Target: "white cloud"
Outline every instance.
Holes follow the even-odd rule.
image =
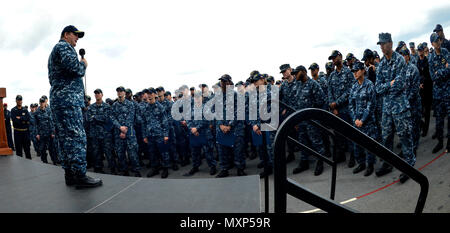
[[[92,95],[94,89],[101,88],[107,97],[115,98],[115,87],[122,85],[130,88],[135,92],[144,88],[162,86],[172,91],[183,84],[197,87],[201,83],[214,84],[223,73],[229,73],[235,81],[245,80],[251,71],[256,69],[280,79],[278,67],[284,63],[307,66],[315,61],[323,68],[328,56],[333,49],[339,49],[344,55],[351,52],[360,58],[365,48],[380,50],[376,44],[379,32],[391,32],[395,43],[399,40],[429,41],[429,34],[436,23],[442,23],[446,31],[450,33],[450,16],[444,14],[441,18],[428,14],[450,5],[445,1],[428,1],[426,5],[419,1],[382,1],[372,2],[350,1],[196,1],[77,1],[74,6],[60,1],[19,1],[4,3],[0,9],[0,78],[0,86],[7,87],[8,96],[5,101],[12,105],[15,95],[22,94],[27,105],[38,100],[43,94],[48,95],[50,88],[47,75],[47,59],[64,26],[72,24],[87,32],[85,38],[79,40],[76,49],[85,48],[88,62],[87,79],[88,94]],[[435,23],[429,20],[442,20]]]

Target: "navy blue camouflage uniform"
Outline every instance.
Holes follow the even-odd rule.
[[[351,125],[351,118],[350,113],[348,107],[348,100],[350,93],[351,88],[355,81],[352,73],[349,68],[343,66],[340,72],[336,69],[331,73],[328,82],[328,104],[335,102],[336,104],[336,108],[338,111],[338,117],[339,117]],[[343,138],[337,137],[336,142],[337,150],[338,148],[342,154],[346,149],[352,153],[353,149],[353,143]]]
[[[256,119],[252,119],[253,117],[250,111],[249,114],[249,124],[252,130],[255,125],[261,130],[262,130],[262,125],[269,123],[269,121],[261,119],[260,112],[261,107],[260,103],[267,104],[267,112],[271,112],[271,102],[272,98],[270,90],[267,88],[263,89],[259,87],[257,89],[250,91],[257,97],[252,99],[251,94],[249,100],[249,104],[256,106]],[[256,146],[257,153],[258,153],[263,163],[265,169],[269,169],[269,170],[273,168],[273,154],[274,156],[273,146],[276,130],[268,131],[261,131],[264,141],[268,134],[269,141],[265,145]],[[264,96],[264,92],[268,93]]]
[[[38,148],[41,159],[44,163],[47,163],[47,155],[46,151],[48,150],[52,161],[55,165],[58,161],[58,159],[54,144],[54,140],[51,136],[55,134],[55,129],[52,115],[51,110],[48,108],[41,109],[40,106],[33,115],[34,115],[35,126],[33,135],[36,137],[37,134],[41,138],[39,139]]]
[[[416,65],[410,62],[406,66],[406,72],[408,91],[407,97],[409,101],[412,120],[412,134],[414,146],[414,150],[417,150],[419,143],[421,128],[420,129],[421,124],[422,114],[422,106],[420,94],[419,90],[420,88],[420,78],[419,71]]]
[[[369,80],[365,78],[362,84],[360,84],[357,82],[354,83],[350,92],[349,103],[349,108],[352,118],[352,125],[370,137],[376,140],[378,131],[375,122],[376,96],[375,88],[373,83]],[[364,157],[364,149],[356,144],[355,143],[354,150],[354,155],[356,160],[358,164],[362,164],[366,162],[369,166],[375,164],[376,160],[374,154],[369,153]],[[355,120],[360,120],[364,123],[360,128],[355,125]]]
[[[308,108],[317,108],[324,109],[326,102],[325,103],[326,97],[319,83],[309,77],[306,76],[306,81],[300,80],[296,81],[296,94],[295,98],[296,102],[295,108],[297,111]],[[323,143],[322,135],[320,130],[311,124],[307,122],[303,122],[299,124],[299,141],[310,148],[322,155],[325,155],[325,149]],[[309,161],[309,153],[305,152],[302,152],[301,161]]]
[[[430,55],[428,59],[429,65],[429,70],[433,84],[433,99],[434,113],[436,117],[436,135],[439,140],[443,140],[444,128],[444,124],[445,118],[449,116],[450,110],[450,84],[449,80],[450,74],[450,68],[446,67],[450,60],[450,53],[446,48],[441,48],[440,54],[438,56],[434,50]],[[450,138],[450,124],[448,124],[447,131],[447,138]],[[448,118],[448,123],[450,123],[450,118]]]
[[[114,128],[114,136],[113,134],[118,159],[119,171],[122,172],[127,172],[128,168],[126,156],[126,152],[127,152],[132,172],[139,172],[140,168],[137,152],[138,149],[136,133],[134,127],[137,121],[139,123],[139,117],[135,108],[135,104],[125,98],[122,103],[120,100],[114,103],[112,107],[112,120]],[[120,138],[120,126],[125,126],[128,128],[125,139]]]
[[[202,156],[201,154],[203,150],[207,163],[210,168],[216,168],[217,162],[214,157],[213,146],[210,141],[214,139],[210,128],[211,121],[206,120],[203,113],[201,119],[196,119],[194,115],[199,115],[203,112],[204,104],[198,106],[194,104],[191,110],[191,119],[186,119],[187,126],[188,130],[188,135],[191,137],[196,137],[198,136],[193,135],[191,131],[194,128],[196,128],[199,134],[198,138],[199,137],[205,137],[206,141],[203,145],[194,145],[194,141],[190,141],[190,143],[193,167],[196,168],[200,167],[202,162]]]
[[[182,124],[183,120],[185,122],[186,119],[181,119],[177,121],[175,120],[173,121],[175,137],[176,149],[178,156],[178,158],[182,166],[187,165],[188,162],[190,157],[189,156],[189,149],[190,151],[189,142],[189,131],[188,127]],[[188,100],[181,98],[174,103],[176,105],[180,104],[179,111],[180,113],[183,112],[183,107],[181,103]]]
[[[170,167],[169,147],[168,141],[166,142],[164,141],[164,137],[169,137],[169,123],[168,118],[166,115],[165,109],[158,101],[153,104],[147,103],[142,113],[143,127],[143,138],[148,138],[148,151],[149,149],[151,167],[155,169],[159,167],[168,168]]]
[[[173,104],[174,103],[166,99],[163,100],[165,101],[161,102],[160,102],[163,106],[165,110],[165,113],[168,119],[169,131],[169,142],[168,140],[169,146],[169,152],[170,160],[173,165],[179,163],[179,158],[177,153],[176,152],[176,141],[174,121],[172,115],[171,116],[171,111]]]
[[[412,135],[412,124],[410,106],[407,96],[408,93],[407,88],[408,81],[406,78],[406,63],[403,56],[393,50],[392,57],[388,60],[384,55],[378,67],[376,76],[377,80],[375,86],[377,93],[383,95],[382,135],[382,141],[384,146],[393,151],[393,144],[394,132],[396,131],[400,139],[402,146],[402,153],[406,162],[412,166],[414,166],[416,159],[413,149],[414,145]],[[395,79],[395,81],[391,87],[390,82]]]
[[[30,131],[30,138],[33,145],[33,147],[35,151],[36,152],[38,157],[40,157],[39,145],[39,141],[36,138],[36,124],[35,117],[36,111],[34,112],[30,112],[30,123],[29,127]]]
[[[94,169],[103,169],[103,164],[102,155],[104,154],[107,160],[109,169],[114,170],[114,172],[117,167],[115,158],[113,156],[113,136],[111,132],[112,127],[113,127],[111,118],[113,114],[112,109],[110,105],[104,102],[100,104],[94,103],[89,106],[87,112],[87,120],[90,129],[89,133],[89,137],[92,141],[92,150],[94,162]]]
[[[83,124],[82,108],[84,107],[84,90],[82,78],[85,75],[86,67],[85,63],[79,61],[75,50],[67,41],[61,40],[54,46],[48,61],[49,81],[51,86],[50,95],[50,106],[54,117],[56,137],[59,143],[61,165],[64,169],[68,169],[77,176],[83,176],[86,172],[86,136]]]
[[[239,169],[243,170],[246,167],[244,150],[245,122],[244,120],[237,120],[237,93],[233,92],[234,99],[232,109],[233,107],[233,119],[227,119],[226,112],[228,107],[226,99],[226,94],[222,94],[223,100],[223,120],[217,120],[216,125],[216,135],[218,135],[221,130],[220,127],[221,125],[228,126],[232,126],[228,134],[234,134],[235,138],[234,143],[232,148],[228,146],[220,144],[220,142],[217,142],[218,146],[219,158],[220,162],[220,166],[222,170],[228,170],[232,167],[230,163],[234,161],[235,166]]]
[[[381,128],[382,130],[381,124],[382,120],[383,96],[375,91],[376,99],[375,104],[376,104],[374,112],[374,115],[376,127],[376,131],[377,131],[375,140],[379,142],[379,143],[383,143],[381,138],[382,134]],[[379,63],[375,63],[374,68],[375,66],[375,70],[370,67],[366,67],[366,74],[365,79],[369,79],[371,81],[375,89],[376,77],[376,70],[378,69]]]

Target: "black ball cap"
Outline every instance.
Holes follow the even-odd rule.
[[[436,42],[439,40],[439,35],[438,37],[437,33],[432,33],[430,37],[430,41],[431,43]]]
[[[119,87],[115,89],[117,90],[115,91],[120,92],[125,92],[125,88],[122,86]]]
[[[377,51],[373,51],[374,57],[376,58],[380,58],[380,57]]]
[[[124,90],[126,91],[124,92],[128,93],[132,93],[131,89],[128,88]]]
[[[331,60],[338,56],[342,56],[342,54],[337,50],[333,50],[331,54],[328,58],[328,60]]]
[[[443,31],[443,27],[439,24],[437,24],[433,31],[434,32]]]
[[[256,82],[261,79],[264,79],[264,76],[261,74],[257,74],[253,76],[252,81],[253,83]]]
[[[399,53],[404,56],[409,55],[410,55],[410,53],[408,49],[407,48],[403,48],[401,49],[400,49]]]
[[[298,66],[292,71],[293,76],[294,75],[301,71],[307,72],[306,68],[302,65]]]
[[[226,74],[222,75],[219,79],[219,80],[224,81],[232,81],[232,79],[230,75]]]
[[[95,91],[94,89],[94,94],[103,94],[101,89],[96,89]]]
[[[351,70],[353,72],[360,70],[366,69],[364,67],[364,64],[361,62],[356,62],[353,66]]]
[[[284,64],[279,67],[280,69],[280,73],[283,73],[284,72],[290,68],[291,68],[289,64]]]
[[[16,100],[20,100],[21,101],[22,100],[22,96],[21,95],[17,95],[16,98]]]
[[[319,69],[319,65],[316,63],[312,63],[309,67],[308,69],[313,70]]]
[[[423,51],[425,49],[425,45],[422,43],[420,43],[417,48],[419,52],[420,51]]]
[[[84,32],[79,30],[74,26],[72,25],[68,25],[70,26],[66,26],[63,30],[61,34],[61,37],[63,37],[65,32],[72,32],[78,35],[78,38],[83,38],[84,36]]]
[[[261,73],[257,70],[253,70],[250,74],[250,78],[251,78],[256,75],[260,74]]]
[[[373,51],[369,50],[371,49],[366,49],[363,54],[363,56],[362,61],[366,61],[368,59],[373,58],[375,57]]]
[[[350,60],[356,57],[354,55],[353,53],[348,53],[346,57],[346,60]]]

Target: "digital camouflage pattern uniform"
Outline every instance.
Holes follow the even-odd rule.
[[[86,136],[83,124],[82,108],[84,107],[84,90],[82,78],[85,74],[86,69],[86,65],[78,60],[77,54],[74,48],[67,41],[61,40],[54,46],[48,61],[49,81],[51,86],[50,93],[50,102],[51,110],[54,116],[56,137],[59,142],[61,164],[64,169],[68,169],[78,176],[83,176],[86,172]]]

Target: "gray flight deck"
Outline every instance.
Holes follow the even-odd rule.
[[[127,177],[99,174],[94,174],[103,180],[104,185],[98,188],[77,190],[73,187],[66,186],[64,182],[64,172],[61,168],[36,161],[32,161],[16,156],[0,156],[0,212],[25,212],[30,213],[43,212],[57,213],[61,212],[70,213],[84,213],[88,212],[113,213],[167,212],[184,213],[260,213],[260,184],[258,176],[233,177],[221,179],[159,179]]]

